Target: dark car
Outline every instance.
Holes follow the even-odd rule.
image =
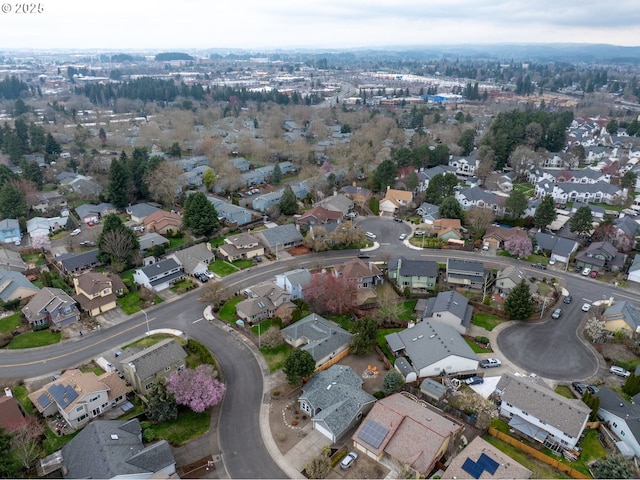
[[[482,377],[477,376],[473,376],[464,380],[464,382],[468,385],[475,385],[482,384],[484,381]]]
[[[575,273],[581,273],[582,269],[583,271],[582,267],[576,266],[574,270]]]
[[[583,395],[587,388],[587,385],[579,382],[572,382],[572,386],[576,392],[580,395]]]
[[[359,255],[358,253],[358,258],[363,259],[367,259],[371,257],[368,254],[364,253],[360,253]]]
[[[540,263],[534,263],[530,265],[533,267],[536,268],[543,270],[546,270],[546,266],[544,264]]]
[[[563,303],[567,304],[571,303],[572,299],[572,296],[570,295],[564,296]]]
[[[587,390],[592,394],[594,395],[598,393],[599,392],[599,388],[594,385],[589,385],[588,387],[587,385]]]
[[[261,263],[262,261],[262,257],[260,256],[256,256],[255,258],[254,256],[254,261],[257,263]]]
[[[394,217],[394,221],[397,222],[402,223],[403,220],[402,219],[398,217]]]

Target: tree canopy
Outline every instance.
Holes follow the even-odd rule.
[[[292,215],[298,212],[298,205],[296,197],[291,187],[288,184],[285,188],[279,203],[280,212],[286,215]]]
[[[514,188],[509,195],[509,196],[505,201],[505,207],[507,216],[514,219],[520,218],[524,213],[527,207],[528,203],[526,195],[520,190]]]
[[[166,379],[166,388],[168,392],[173,394],[177,404],[187,406],[195,412],[201,412],[219,403],[224,395],[226,389],[225,385],[215,378],[213,367],[208,364],[202,364],[193,369],[186,369],[175,372]]]
[[[583,235],[588,234],[593,228],[593,215],[590,207],[586,206],[582,206],[577,209],[575,213],[571,218],[569,222],[569,227],[570,231]]]
[[[219,226],[218,214],[212,202],[211,203],[203,192],[195,192],[187,197],[184,207],[183,222],[184,227],[191,230],[196,235],[202,235],[206,236],[212,234]]]
[[[450,219],[462,219],[462,208],[460,204],[456,198],[451,196],[444,199],[440,205],[439,210],[441,218]]]
[[[458,182],[455,174],[449,172],[443,175],[441,174],[436,175],[430,180],[425,193],[425,200],[428,202],[439,206],[445,198],[453,196]]]
[[[536,210],[534,217],[534,223],[535,227],[542,229],[546,227],[556,220],[557,216],[554,199],[551,195],[545,195]]]
[[[376,344],[377,334],[377,322],[368,316],[357,321],[354,326],[353,333],[353,338],[350,347],[350,352],[356,355],[364,355],[372,352]]]
[[[515,286],[505,300],[504,309],[509,317],[514,320],[524,320],[529,318],[533,312],[533,302],[528,284],[525,279],[522,279],[519,284]]]
[[[316,368],[315,361],[308,351],[299,349],[294,349],[289,353],[284,362],[283,371],[285,373],[288,383],[293,386],[301,385],[303,379],[312,375]]]

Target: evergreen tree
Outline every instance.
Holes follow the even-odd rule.
[[[273,170],[271,181],[273,185],[278,185],[281,183],[282,179],[282,172],[278,162],[276,163]]]
[[[451,196],[444,199],[440,205],[439,210],[441,218],[450,219],[462,219],[462,209],[460,204],[456,198]]]
[[[373,178],[374,186],[377,191],[384,191],[387,187],[392,185],[397,174],[398,169],[395,163],[392,160],[388,159],[381,162],[376,169],[374,173]]]
[[[219,225],[218,214],[213,204],[207,198],[203,192],[197,192],[188,196],[185,202],[184,208],[183,223],[184,227],[191,230],[196,236],[207,236],[213,233]]]
[[[0,190],[0,217],[5,218],[16,218],[21,216],[25,216],[28,210],[28,206],[24,196],[15,186],[13,182],[5,181]]]
[[[390,395],[398,391],[405,384],[404,378],[402,374],[396,370],[391,370],[384,376],[382,386],[382,390],[385,395]]]
[[[101,146],[105,147],[107,140],[107,135],[105,130],[102,126],[99,130],[98,136],[99,140],[100,138]]]
[[[505,201],[505,207],[507,215],[511,218],[517,219],[521,217],[526,209],[528,204],[527,198],[523,192],[517,189],[513,189],[509,196]]]
[[[98,258],[105,263],[110,263],[115,271],[120,271],[132,262],[139,249],[139,240],[131,228],[125,226],[121,217],[114,213],[104,216],[102,230],[98,238]]]
[[[114,159],[111,164],[109,174],[109,179],[108,194],[110,202],[118,209],[122,209],[128,206],[132,198],[132,181],[130,172],[127,164],[128,158],[125,152],[122,153],[119,159]]]
[[[167,392],[165,386],[161,383],[156,383],[147,394],[148,400],[148,409],[147,407],[146,415],[150,420],[160,422],[168,422],[176,419],[178,414],[178,408],[174,397],[171,393]]]
[[[170,147],[168,152],[167,152],[169,156],[176,158],[180,158],[182,153],[181,148],[178,142],[174,142]]]
[[[570,231],[583,235],[588,234],[593,228],[593,215],[589,206],[583,206],[578,208],[575,214],[571,218],[569,222],[569,227]]]
[[[356,355],[364,355],[372,352],[376,344],[377,326],[377,322],[372,318],[366,317],[357,321],[354,326],[352,341],[350,345],[350,352]]]
[[[526,320],[533,314],[533,302],[528,284],[523,278],[519,284],[515,286],[505,300],[504,309],[509,318],[516,320]]]
[[[38,190],[41,190],[44,183],[44,179],[41,167],[34,161],[28,161],[25,159],[21,159],[20,166],[22,170],[22,176],[32,182],[37,186]]]
[[[593,467],[593,472],[594,478],[601,479],[628,479],[633,477],[633,463],[620,454],[614,454],[612,455],[608,455],[596,461]]]
[[[18,472],[16,468],[16,464],[12,452],[11,443],[12,435],[6,432],[3,427],[0,427],[0,478],[18,478]]]
[[[45,153],[52,155],[59,155],[61,152],[61,147],[59,143],[58,143],[50,132],[46,133],[45,148]]]
[[[629,170],[624,174],[620,180],[621,187],[626,188],[633,193],[634,191],[637,179],[637,173],[631,170]]]
[[[463,131],[461,136],[457,143],[462,149],[461,156],[467,156],[473,151],[475,135],[475,130],[471,129],[466,129],[468,130]],[[458,112],[461,114],[462,116],[462,112]]]
[[[557,217],[557,213],[554,200],[551,195],[545,195],[540,204],[537,208],[534,217],[534,226],[537,228],[543,229],[552,223]]]
[[[285,188],[279,204],[280,211],[285,215],[292,215],[298,212],[298,205],[297,200],[293,191],[290,186],[285,187]]]
[[[457,179],[454,173],[446,173],[445,175],[439,174],[434,176],[430,181],[425,193],[425,197],[426,201],[435,205],[440,205],[444,200],[446,198],[454,196],[455,191],[455,187],[457,184]]]
[[[316,368],[315,361],[308,351],[299,349],[294,349],[289,353],[284,362],[283,371],[285,373],[288,383],[293,386],[297,386],[301,384],[303,379],[312,375]]]
[[[127,159],[127,167],[130,172],[133,189],[132,198],[135,199],[144,199],[148,198],[149,194],[147,183],[145,180],[145,175],[147,171],[147,165],[149,161],[149,153],[146,147],[136,147],[132,153],[131,160]]]
[[[633,396],[640,393],[640,376],[635,376],[635,372],[631,372],[631,375],[626,379],[625,383],[622,388],[623,392],[630,396]]]

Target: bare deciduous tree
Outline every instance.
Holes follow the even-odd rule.
[[[181,186],[179,177],[182,172],[172,161],[163,161],[156,168],[147,174],[145,180],[148,187],[149,193],[154,200],[168,207],[173,205],[175,201],[176,193]]]
[[[231,293],[223,283],[219,281],[212,281],[203,285],[199,296],[199,302],[208,303],[216,310],[232,296]]]
[[[512,152],[509,158],[509,163],[517,177],[518,180],[523,179],[530,166],[538,166],[541,160],[541,156],[526,146],[520,145]]]
[[[28,470],[32,467],[35,460],[39,457],[42,450],[41,441],[41,437],[45,430],[43,425],[33,416],[27,415],[25,418],[25,423],[12,433],[12,449],[23,468]]]
[[[119,228],[106,232],[102,237],[100,247],[102,253],[109,255],[111,258],[111,264],[115,272],[122,271],[128,261],[133,260],[133,256],[137,254],[137,246],[135,242],[135,236],[127,232],[125,228]]]

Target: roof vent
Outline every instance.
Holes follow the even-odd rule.
[[[117,434],[111,434],[110,436],[112,440],[118,440],[119,438]]]
[[[432,339],[436,337],[436,334],[433,334],[428,337],[431,339]]]

